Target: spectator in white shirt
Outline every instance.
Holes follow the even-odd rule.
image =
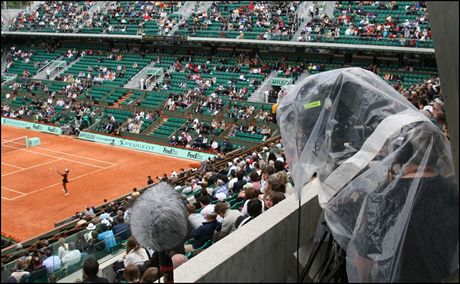
[[[130,264],[139,265],[137,264],[142,264],[149,259],[148,255],[145,249],[141,247],[138,241],[132,236],[128,239],[127,246],[127,248],[125,254],[123,258],[124,262],[124,266],[126,267]]]
[[[61,258],[63,265],[67,267],[77,263],[80,261],[81,257],[81,252],[77,249],[75,249],[75,245],[73,243],[69,243],[68,245],[69,249],[67,253]]]
[[[45,253],[47,257],[43,262],[43,265],[47,267],[48,272],[50,273],[61,268],[61,261],[59,257],[55,255],[53,255],[53,252],[51,248],[47,248],[45,251]]]
[[[189,221],[194,229],[195,229],[201,226],[202,224],[203,223],[207,221],[205,219],[202,214],[196,213],[195,214],[196,208],[193,204],[189,204],[187,207],[188,213],[189,213],[188,218]]]

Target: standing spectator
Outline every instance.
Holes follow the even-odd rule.
[[[109,283],[108,279],[100,277],[97,276],[97,275],[99,271],[99,265],[98,261],[94,258],[92,257],[88,257],[85,261],[83,265],[83,283]]]

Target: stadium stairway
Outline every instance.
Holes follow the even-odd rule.
[[[299,19],[303,19],[303,21],[293,36],[291,40],[292,41],[297,41],[297,39],[302,31],[305,27],[311,20],[310,14],[308,9],[312,4],[313,6],[313,1],[306,1],[301,3],[297,9],[296,13],[298,14],[299,18]]]
[[[115,102],[114,101],[113,107],[118,108],[119,108],[119,105],[123,103],[126,100],[131,97],[134,93],[129,93],[129,92],[127,93],[120,98],[120,99]]]
[[[150,68],[155,67],[155,63],[157,62],[151,62],[150,64],[146,66],[128,81],[123,87],[123,88],[132,89],[141,89],[140,86],[140,79],[143,78],[144,78],[144,80],[147,75],[147,70],[148,66]]]
[[[248,97],[248,101],[253,102],[266,102],[265,99],[264,93],[265,91],[269,91],[271,87],[271,79],[277,75],[278,74],[276,71],[272,71],[265,79],[261,84],[257,90],[253,92],[249,98]]]
[[[4,52],[2,57],[1,60],[1,73],[3,74],[5,71],[7,63],[7,60],[6,59],[9,53],[10,53],[9,48],[6,48],[6,52]]]
[[[80,56],[80,57],[73,61],[67,64],[65,68],[61,70],[61,71],[54,74],[50,77],[50,80],[54,80],[57,77],[64,73],[75,64],[79,62],[83,56]],[[58,60],[65,60],[64,57],[62,57]]]
[[[198,13],[200,13],[208,10],[211,6],[213,2],[214,1],[201,1],[198,3],[199,4],[195,6],[197,10],[195,11]]]
[[[187,20],[190,16],[195,10],[197,8],[195,8],[198,2],[194,1],[187,1],[176,13],[181,15],[181,20]],[[169,33],[169,35],[174,35],[174,34],[179,28],[179,23],[175,24]]]
[[[334,18],[335,2],[336,1],[323,1],[323,13],[325,13],[328,17],[332,19]]]
[[[88,16],[93,19],[93,15],[99,13],[97,12],[106,10],[111,1],[97,1],[96,4],[91,7],[87,12]],[[79,32],[80,31],[84,28],[85,24],[85,21],[83,21],[78,28]]]

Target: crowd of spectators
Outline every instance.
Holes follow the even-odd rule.
[[[56,32],[76,32],[82,23],[89,18],[88,11],[97,1],[82,1],[78,2],[70,1],[45,1],[36,9],[30,13],[22,11],[19,14],[12,22],[9,27],[10,30],[15,31],[38,31],[46,29],[50,29]]]
[[[441,86],[439,77],[423,81],[423,82],[413,85],[408,88],[404,88],[400,83],[395,83],[394,88],[398,91],[418,109],[421,111],[443,132],[447,139],[449,139],[448,128],[446,114]]]
[[[311,19],[303,29],[297,39],[299,41],[316,41],[323,38],[332,40],[336,38],[351,36],[363,39],[377,39],[375,40],[387,39],[391,41],[398,41],[400,46],[408,46],[413,47],[417,46],[417,42],[422,42],[432,40],[432,32],[428,24],[428,14],[425,2],[421,1],[417,1],[403,7],[396,1],[339,1],[335,3],[336,15],[333,19],[323,12],[318,12],[317,8],[310,7]]]
[[[194,228],[191,234],[193,239],[190,243],[185,245],[185,251],[190,252],[198,249],[208,242],[215,242],[226,236],[275,205],[293,192],[293,188],[289,180],[289,172],[281,143],[270,145],[270,150],[267,146],[260,152],[256,151],[240,157],[235,158],[220,170],[210,169],[205,166],[198,176],[188,184],[178,187],[187,195],[193,194],[194,198],[190,199],[188,203],[189,219]]]
[[[179,10],[183,3],[179,1],[171,1],[167,2],[163,1],[135,1],[127,3],[127,2],[116,1],[111,3],[108,7],[101,9],[99,6],[97,11],[89,18],[84,22],[84,27],[89,29],[96,28],[101,28],[103,33],[125,33],[130,25],[135,25],[141,32],[145,27],[145,23],[153,21],[159,26],[161,35],[168,35],[171,30],[176,23],[176,19],[171,17],[171,12]]]
[[[147,123],[143,121],[145,120],[152,121],[152,122],[158,118],[158,114],[157,116],[154,112],[139,110],[141,111],[134,111],[133,116],[128,118],[126,123],[126,127],[125,129],[127,132],[139,134],[142,128],[143,123]]]
[[[120,1],[112,2],[106,7],[100,7],[90,16],[88,11],[97,1],[74,2],[62,1],[46,1],[30,13],[21,11],[9,26],[10,30],[19,30],[36,31],[44,29],[50,29],[57,32],[79,32],[81,26],[87,29],[99,28],[104,33],[125,33],[129,28],[134,26],[139,34],[145,33],[146,23],[153,21],[158,25],[161,35],[168,35],[175,25],[193,35],[202,30],[214,30],[212,26],[219,25],[220,37],[226,37],[226,31],[240,32],[236,38],[241,39],[247,38],[246,32],[260,32],[255,39],[262,40],[288,40],[293,36],[303,20],[296,12],[301,1],[282,2],[264,1],[255,1],[237,6],[231,1],[214,1],[209,9],[205,11],[192,13],[189,19],[183,19],[178,23],[172,13],[180,9],[183,2],[155,2],[135,1],[131,3]],[[321,38],[333,39],[345,36],[355,36],[361,38],[386,39],[399,42],[400,46],[417,46],[417,42],[423,42],[432,40],[432,32],[428,24],[428,12],[424,1],[416,1],[411,4],[404,5],[395,1],[338,1],[335,5],[336,12],[334,18],[327,15],[323,9],[319,13],[318,4],[308,7],[311,18],[298,36],[297,41],[315,41]]]
[[[261,31],[257,38],[260,40],[280,39],[287,40],[293,35],[300,24],[300,20],[296,11],[300,1],[282,2],[260,1],[252,1],[247,5],[240,5],[238,8],[231,10],[229,1],[217,1],[212,3],[211,7],[206,11],[191,14],[192,25],[186,20],[179,22],[179,28],[187,30],[193,35],[199,30],[208,30],[209,28],[219,22],[220,30],[220,36],[224,38],[227,31],[239,31],[238,39],[245,39],[245,32]]]
[[[179,146],[184,147],[188,149],[203,150],[209,150],[213,152],[217,152],[220,151],[220,146],[215,137],[216,137],[227,128],[225,121],[219,121],[214,118],[210,124],[199,120],[199,119],[190,115],[184,127],[181,128],[181,135],[173,135],[169,140],[169,144],[173,146]]]

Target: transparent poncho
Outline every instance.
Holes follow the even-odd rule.
[[[325,221],[335,240],[346,252],[347,277],[350,282],[384,282],[415,281],[428,282],[439,281],[458,268],[458,188],[455,177],[450,145],[439,128],[392,87],[374,73],[360,68],[343,68],[310,76],[287,89],[287,95],[280,100],[277,112],[277,117],[287,160],[298,196],[315,172],[319,186],[318,199],[324,211]]]

